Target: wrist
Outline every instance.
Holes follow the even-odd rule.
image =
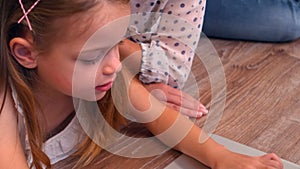
[[[212,168],[216,168],[221,160],[230,155],[231,151],[229,150],[224,146],[215,142],[214,140],[210,139],[204,144],[208,143],[207,148],[208,149],[204,150],[205,154],[205,156],[203,160],[203,163],[208,166]]]
[[[212,169],[217,168],[221,165],[219,164],[223,162],[222,161],[226,160],[227,157],[232,156],[232,153],[234,153],[225,147],[226,146],[221,145],[220,146],[216,151],[214,154],[214,156],[210,159],[212,160],[210,164],[210,166]]]

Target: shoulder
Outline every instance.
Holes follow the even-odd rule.
[[[0,113],[0,150],[1,148],[0,155],[0,168],[18,168],[23,169],[28,168],[27,164],[23,150],[21,146],[21,143],[19,138],[17,120],[17,113],[14,107],[13,98],[12,100],[11,94],[8,90],[5,95],[5,92],[1,91],[0,94],[0,107],[2,107],[2,111]]]

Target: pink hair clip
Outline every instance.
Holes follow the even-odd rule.
[[[28,24],[29,29],[32,31],[32,29],[30,21],[27,15],[31,12],[34,7],[38,4],[40,0],[38,0],[31,6],[27,12],[26,11],[23,5],[22,0],[19,0],[19,3],[24,14],[20,19],[19,18],[18,24],[25,18]]]

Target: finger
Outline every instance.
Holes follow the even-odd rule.
[[[272,162],[276,162],[274,163],[278,164],[277,167],[278,169],[278,165],[281,169],[283,168],[283,164],[281,158],[276,155],[277,154],[271,153],[272,154],[267,154],[261,157]]]
[[[281,169],[284,167],[282,166],[281,165],[279,161],[271,160],[269,160],[265,162],[266,165],[270,167],[272,167],[276,169]]]
[[[175,104],[176,105],[181,106],[185,108],[190,109],[197,112],[202,112],[207,115],[208,111],[205,106],[188,94],[183,92],[179,90],[162,83],[157,83],[159,84],[152,84],[146,85],[146,88],[157,98],[161,101],[163,101]]]
[[[178,100],[187,101],[186,104],[188,108],[190,108],[197,109],[199,104],[199,101],[194,98],[188,94],[179,90],[173,88],[166,91],[167,93],[168,91],[169,101],[172,101],[177,102]]]
[[[203,112],[204,115],[207,115],[209,111],[204,107],[205,108],[200,107],[198,110],[199,112]]]
[[[168,91],[167,100],[168,102],[173,103],[178,105],[182,105],[182,107],[196,111],[200,111],[206,114],[208,113],[208,111],[204,105],[199,101],[195,99],[191,96],[190,95],[178,90],[174,89],[171,90],[173,91]],[[177,91],[174,91],[175,90]]]
[[[190,109],[185,108],[171,103],[166,103],[168,107],[169,107],[181,113],[182,114],[186,115],[190,117],[196,118],[200,118],[205,115],[204,112],[195,111]]]
[[[201,112],[206,115],[207,113],[208,115],[208,111],[205,106],[204,106],[198,101],[194,99],[188,98],[183,98],[181,102],[179,102],[180,98],[177,99],[177,102],[171,99],[176,97],[169,97],[167,100],[168,103],[171,103],[183,108],[187,109],[194,112]]]
[[[148,91],[159,100],[163,102],[167,102],[168,101],[167,97],[168,97],[166,93],[165,92],[165,91],[158,89],[152,89]]]

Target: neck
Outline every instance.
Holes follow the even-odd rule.
[[[39,102],[39,108],[37,109],[39,113],[39,121],[44,133],[44,135],[48,135],[48,134],[59,126],[68,116],[74,112],[74,109],[72,97],[68,96],[56,91],[56,92],[51,90],[42,88],[39,88],[33,92],[36,98]]]

